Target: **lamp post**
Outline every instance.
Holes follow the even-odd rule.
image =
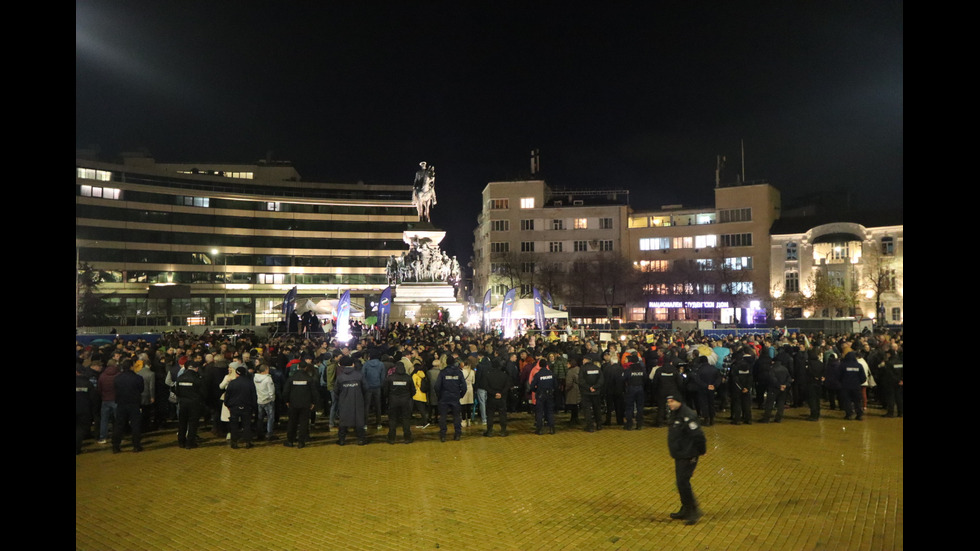
[[[223,280],[224,293],[223,294],[223,304],[222,308],[223,312],[223,317],[224,325],[227,325],[227,253],[219,253],[218,249],[211,249],[212,256],[222,255],[224,263]]]

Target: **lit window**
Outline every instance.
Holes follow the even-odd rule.
[[[535,202],[533,197],[525,197],[520,199],[520,204],[522,209],[534,209],[534,202]]]
[[[84,197],[102,198],[106,199],[119,200],[122,195],[120,189],[86,185],[80,185],[80,195]]]
[[[205,197],[183,196],[181,199],[182,204],[185,206],[202,207],[206,208],[209,207],[209,198]]]
[[[695,248],[702,248],[713,247],[717,246],[717,235],[702,235],[700,236],[695,236]]]
[[[663,260],[642,260],[634,264],[640,271],[647,272],[665,272],[669,270],[669,261]]]
[[[259,284],[284,284],[284,274],[258,274],[258,280]]]
[[[641,238],[639,241],[639,248],[641,251],[658,250],[666,250],[670,248],[670,239],[665,237],[663,238]]]
[[[752,257],[731,257],[725,259],[725,264],[727,268],[734,270],[752,269]]]
[[[673,248],[677,249],[688,248],[694,248],[694,238],[689,236],[687,237],[677,237],[673,238]]]
[[[267,202],[266,206],[266,210],[278,212],[281,211],[281,203],[279,202]]]
[[[89,179],[103,181],[111,181],[112,172],[108,171],[76,167],[76,177],[85,179]]]
[[[575,219],[574,220],[574,229],[587,229],[588,227],[588,223],[586,218],[577,218]]]

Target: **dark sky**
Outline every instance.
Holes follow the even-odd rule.
[[[530,149],[540,149],[542,175],[553,188],[630,189],[633,208],[657,208],[663,204],[711,205],[716,154],[737,162],[743,140],[747,180],[765,179],[783,191],[784,204],[808,192],[849,192],[858,205],[903,207],[903,4],[899,2],[828,2],[575,2],[386,2],[76,2],[76,148],[98,146],[106,157],[143,147],[160,162],[254,162],[267,156],[293,162],[305,180],[330,182],[411,183],[419,160],[436,165],[438,201],[432,221],[450,231],[443,248],[468,260],[482,188],[490,181],[528,176]]]

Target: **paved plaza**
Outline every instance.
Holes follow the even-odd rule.
[[[390,445],[371,427],[371,444],[337,446],[335,434],[318,425],[305,449],[283,447],[282,441],[258,442],[254,448],[231,450],[225,440],[211,437],[195,450],[179,449],[174,428],[146,434],[143,453],[133,453],[127,440],[120,455],[90,440],[76,460],[76,549],[83,550],[722,550],[903,550],[903,418],[885,418],[873,408],[863,421],[845,421],[840,411],[828,411],[819,422],[803,421],[808,409],[789,409],[783,423],[733,426],[722,420],[705,429],[708,450],[691,481],[705,515],[697,525],[688,526],[667,516],[680,507],[664,428],[645,427],[640,431],[625,431],[614,425],[593,434],[568,427],[568,415],[560,415],[557,435],[534,435],[531,415],[511,413],[510,436],[485,438],[479,425],[468,426],[461,441],[439,442],[437,425],[415,431],[415,443]]]

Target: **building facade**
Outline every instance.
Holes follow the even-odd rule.
[[[769,229],[780,216],[781,198],[779,191],[766,182],[715,186],[715,205],[701,208],[686,208],[676,205],[655,210],[630,212],[628,219],[628,255],[639,276],[637,285],[642,293],[627,305],[625,320],[635,322],[664,322],[686,320],[711,320],[723,323],[764,323],[770,271]]]
[[[875,214],[876,221],[865,223],[832,221],[824,222],[811,217],[781,220],[774,228],[771,238],[771,297],[774,316],[778,320],[847,317],[872,318],[884,325],[901,325],[904,321],[904,287],[903,282],[904,226],[899,220],[885,221],[879,212]]]
[[[606,317],[611,307],[618,318],[624,303],[615,296],[616,290],[609,285],[600,285],[613,274],[598,273],[594,268],[608,265],[624,257],[628,192],[621,190],[554,190],[542,180],[489,182],[482,192],[482,208],[474,235],[473,278],[473,296],[478,302],[490,289],[493,304],[498,304],[509,288],[516,288],[518,297],[531,297],[535,287],[553,296],[556,303],[565,306],[573,318],[589,320]]]
[[[127,156],[115,164],[76,158],[76,254],[78,266],[90,266],[98,281],[98,289],[113,306],[114,324],[156,326],[197,325],[254,325],[282,320],[281,306],[286,292],[296,286],[299,297],[334,298],[349,289],[355,302],[363,304],[387,287],[385,268],[389,255],[399,255],[407,249],[402,232],[419,219],[411,201],[412,185],[337,184],[304,182],[289,164],[261,163],[254,165],[162,164],[144,156]]]

